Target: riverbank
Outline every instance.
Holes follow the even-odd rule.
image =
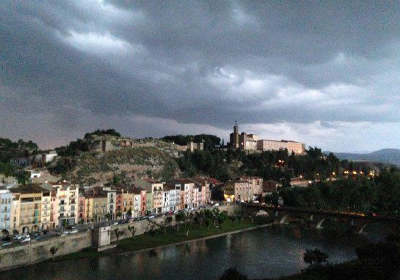
[[[129,254],[137,252],[170,246],[173,246],[189,242],[213,238],[217,238],[221,236],[243,232],[256,229],[262,227],[271,226],[273,223],[263,224],[255,224],[251,222],[251,220],[244,219],[242,222],[227,220],[222,224],[222,228],[218,228],[211,225],[208,229],[206,226],[191,225],[189,229],[189,233],[187,237],[184,226],[180,226],[178,232],[175,227],[168,227],[165,233],[161,229],[157,230],[155,236],[151,236],[149,232],[131,238],[127,238],[119,241],[117,248],[105,251],[98,252],[93,249],[89,249],[62,256],[56,257],[54,261],[62,261],[89,258],[97,258],[103,256],[110,256],[118,254]]]
[[[89,251],[84,258],[66,261],[53,262],[49,261],[1,273],[0,278],[9,279],[39,279],[48,280],[63,279],[67,280],[86,279],[152,279],[156,280],[171,279],[183,280],[192,279],[217,280],[228,267],[237,267],[239,271],[253,279],[272,278],[276,280],[281,276],[294,275],[307,267],[302,258],[305,248],[319,248],[328,254],[333,263],[337,263],[349,261],[354,257],[354,241],[338,238],[334,239],[326,238],[318,231],[302,230],[298,228],[276,225],[259,228],[250,227],[237,234],[233,232],[222,233],[220,237],[214,236],[206,237],[207,240],[189,240],[181,245],[171,244],[151,249],[131,252],[120,249],[104,253],[99,257],[93,257]],[[130,238],[130,234],[125,237]]]

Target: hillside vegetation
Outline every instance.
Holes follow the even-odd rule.
[[[10,161],[12,158],[23,157],[27,157],[38,153],[38,145],[31,141],[25,141],[21,139],[15,142],[9,139],[5,138],[0,138],[0,174],[4,174],[6,177],[13,176],[17,178],[19,182],[24,183],[27,179],[27,174],[20,168],[16,166],[11,164]]]
[[[145,175],[167,180],[179,175],[179,168],[174,158],[167,153],[155,147],[137,147],[133,148],[126,148],[119,150],[110,151],[105,153],[95,152],[81,152],[78,156],[70,157],[61,157],[54,166],[49,169],[54,173],[60,174],[64,177],[83,184],[90,184],[103,183],[111,181],[115,183],[128,183],[134,179]]]

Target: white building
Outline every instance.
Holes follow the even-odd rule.
[[[297,142],[293,141],[281,140],[282,141],[272,140],[259,140],[257,143],[257,150],[263,151],[274,150],[276,151],[281,150],[287,149],[289,154],[295,153],[296,154],[304,154],[305,150],[305,145],[302,143]]]
[[[50,218],[53,228],[67,226],[76,224],[78,221],[78,208],[79,190],[79,186],[71,185],[65,181],[54,183],[45,183],[41,186],[51,191],[51,209]],[[41,213],[47,213],[47,209],[43,208]]]
[[[305,150],[305,144],[294,141],[284,140],[268,140],[260,139],[257,135],[253,134],[247,134],[243,132],[239,135],[239,129],[236,123],[234,127],[234,132],[230,134],[230,144],[232,148],[236,149],[240,149],[248,151],[260,151],[258,152],[267,151],[275,151],[288,149],[289,154],[293,153],[298,154],[304,154]]]
[[[253,195],[257,195],[258,196],[262,194],[263,190],[263,179],[260,177],[254,176],[250,176],[252,177],[241,177],[240,180],[249,182],[249,187],[251,188],[252,192]]]
[[[102,189],[107,193],[107,205],[106,210],[109,215],[111,220],[116,219],[116,190],[114,190],[110,188],[106,188]]]
[[[58,156],[56,151],[51,151],[47,153],[45,153],[42,155],[44,163],[48,163],[51,162]]]
[[[178,183],[168,182],[170,183],[164,184],[163,191],[163,212],[166,212],[180,210],[181,200],[181,185],[182,184]]]
[[[34,170],[30,170],[30,179],[36,178],[40,178],[41,176],[41,171]]]

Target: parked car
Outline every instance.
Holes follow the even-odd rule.
[[[165,214],[167,216],[169,216],[174,215],[174,211],[170,211]]]
[[[12,242],[5,242],[0,245],[3,247],[4,247],[12,245]]]
[[[13,238],[15,240],[19,240],[23,237],[20,235],[14,235]]]
[[[7,235],[8,236],[6,236],[2,238],[1,237],[1,241],[6,242],[10,242],[11,241],[11,237]]]
[[[23,233],[21,236],[21,239],[28,238],[31,236],[27,233]]]
[[[43,238],[43,236],[39,236],[41,235],[35,237],[36,242],[37,241],[44,239]]]
[[[76,229],[72,229],[74,230],[69,231],[69,234],[73,234],[78,233],[78,230]]]
[[[221,204],[218,203],[214,204],[214,207],[219,207],[220,205]]]
[[[29,237],[27,237],[23,239],[22,238],[21,243],[26,243],[31,241],[31,238]]]
[[[148,220],[153,219],[156,217],[154,215],[150,215],[149,217],[148,215]]]
[[[65,236],[69,234],[69,231],[63,231],[61,234],[61,236]]]

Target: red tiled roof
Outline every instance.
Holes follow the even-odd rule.
[[[212,184],[219,185],[224,184],[218,180],[214,178],[210,177],[209,179]]]

